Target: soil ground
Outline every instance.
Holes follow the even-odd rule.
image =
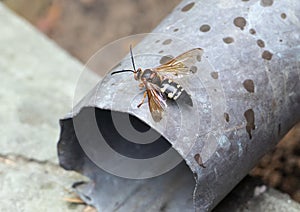
[[[100,1],[94,0],[31,0],[29,5],[29,0],[3,0],[3,2],[19,14],[28,20],[39,29],[65,49],[72,55],[84,63],[99,49],[106,44],[122,37],[134,34],[150,32],[181,0],[164,1],[156,0],[104,0]],[[300,202],[300,123],[288,133],[288,134],[277,146],[275,150],[263,157],[258,165],[251,171],[250,175],[260,177],[268,185],[289,194],[295,200]]]

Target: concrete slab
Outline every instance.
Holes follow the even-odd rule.
[[[84,178],[75,172],[65,171],[55,164],[44,162],[30,161],[25,158],[11,156],[7,158],[0,158],[0,211],[4,212],[15,211],[22,211],[26,212],[39,211],[82,211],[86,205],[80,204],[76,204],[66,201],[66,198],[75,198],[76,196],[71,187],[74,182],[83,180]]]
[[[56,143],[59,133],[58,120],[72,108],[72,102],[77,81],[83,69],[83,65],[62,50],[53,42],[40,33],[24,20],[18,17],[0,4],[0,27],[1,31],[0,40],[0,76],[1,81],[0,88],[0,100],[1,104],[0,111],[0,154],[6,155],[12,153],[39,160],[45,160],[57,162],[56,149]],[[100,80],[95,76],[94,80]]]
[[[0,3],[0,27],[1,31],[0,38],[0,117],[0,211],[83,211],[83,205],[76,206],[64,201],[63,198],[75,196],[70,186],[77,181],[86,180],[86,178],[74,172],[68,172],[59,167],[56,148],[59,132],[58,120],[72,108],[72,101],[77,81],[83,69],[83,65],[63,51],[53,42],[40,33],[24,20],[18,17]],[[99,80],[96,76],[91,80]]]
[[[280,193],[279,191],[273,189],[269,189],[268,191],[252,199],[247,203],[247,208],[246,206],[243,210],[239,210],[239,211],[250,212],[262,212],[260,211],[281,212],[285,211],[294,212],[299,212],[300,210],[300,205],[296,202],[292,200],[291,199],[287,194]]]
[[[261,179],[247,176],[229,193],[213,211],[216,212],[222,212],[226,211],[237,212],[280,212],[284,211],[295,212],[300,211],[300,204],[291,199],[288,195],[268,187],[262,183]]]

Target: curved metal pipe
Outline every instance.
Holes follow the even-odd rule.
[[[101,178],[114,179],[108,182],[119,186],[113,188],[107,185],[102,188],[117,192],[120,187],[127,192],[131,191],[133,196],[143,190],[134,190],[141,181],[136,181],[133,186],[124,179],[109,177],[102,171],[96,169],[94,165],[114,167],[111,173],[123,173],[125,178],[134,173],[136,179],[142,179],[154,173],[162,173],[176,166],[183,158],[193,174],[196,181],[196,186],[193,197],[196,210],[201,211],[211,210],[249,171],[268,150],[274,147],[280,139],[300,118],[300,83],[299,68],[300,48],[299,44],[300,30],[300,2],[296,0],[278,1],[269,0],[245,1],[239,0],[225,1],[213,0],[211,1],[184,1],[154,30],[154,34],[147,36],[133,51],[141,57],[134,59],[141,67],[153,67],[167,55],[175,56],[192,48],[200,47],[205,51],[202,60],[197,65],[197,74],[180,82],[191,94],[195,106],[191,109],[170,102],[166,117],[158,124],[151,119],[147,105],[138,109],[136,107],[142,96],[138,88],[137,83],[129,73],[107,76],[75,107],[74,111],[61,120],[62,131],[58,146],[58,152],[61,165],[65,168],[80,171],[95,181],[94,188],[85,188],[84,193],[92,199],[91,203],[102,209],[104,203],[99,199]],[[121,114],[130,114],[129,120],[141,133],[151,129],[149,136],[153,136],[153,146],[143,146],[126,142],[122,129],[118,129],[118,123],[128,123],[128,117]],[[110,148],[132,159],[127,161],[118,156],[111,158],[107,155],[107,138]],[[144,163],[135,163],[137,158],[147,162],[152,173],[139,171],[145,167]],[[162,175],[162,181],[153,179],[153,186],[161,186],[161,182],[166,182],[167,175]],[[116,70],[131,68],[129,63],[123,62]],[[187,201],[182,205],[172,207],[186,209],[191,202]],[[150,58],[142,53],[161,54],[165,55]],[[162,155],[159,165],[150,159]],[[179,176],[183,172],[173,171],[170,176]],[[135,203],[125,198],[129,205]],[[187,175],[184,179],[191,179],[191,175]],[[98,145],[103,140],[105,145]],[[144,180],[145,185],[151,180]],[[148,195],[158,194],[153,191]],[[164,190],[159,194],[163,197]],[[99,135],[101,125],[103,130]],[[137,134],[137,140],[142,140]],[[163,40],[157,39],[159,35]],[[186,185],[181,181],[180,185]]]

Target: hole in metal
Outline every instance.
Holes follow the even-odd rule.
[[[211,77],[214,79],[218,79],[219,75],[218,76],[218,72],[211,72]]]
[[[246,25],[246,21],[245,18],[241,17],[236,17],[233,22],[235,26],[240,28],[242,31]]]
[[[164,45],[167,45],[171,43],[172,41],[172,39],[168,39],[164,41],[163,42],[162,44]]]
[[[256,30],[252,28],[250,30],[249,28],[249,33],[253,35],[256,34]]]
[[[185,6],[181,9],[182,12],[186,12],[190,10],[195,4],[195,2],[191,2],[193,3],[190,3]]]
[[[272,6],[273,2],[273,0],[261,0],[260,3],[261,6],[265,7]]]
[[[262,58],[266,60],[271,60],[273,55],[270,51],[266,50],[262,53]]]
[[[162,64],[164,64],[168,62],[174,58],[172,55],[165,55],[167,56],[163,56],[160,60],[159,63]]]
[[[285,13],[281,13],[281,17],[282,19],[286,19],[287,15]]]
[[[208,32],[211,28],[208,24],[204,24],[200,27],[200,31],[203,32]]]
[[[229,44],[234,42],[234,39],[231,37],[226,37],[224,38],[223,39],[224,43]]]
[[[244,81],[243,84],[244,87],[248,92],[253,93],[254,93],[254,86],[255,88],[253,80],[249,79],[248,79]]]
[[[226,122],[229,122],[229,114],[228,113],[224,113],[224,117]]]
[[[263,40],[259,39],[257,41],[257,45],[262,48],[266,47],[265,46],[265,44]]]

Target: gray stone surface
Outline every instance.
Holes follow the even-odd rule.
[[[74,182],[83,180],[82,176],[76,173],[64,170],[55,164],[47,162],[28,161],[27,159],[20,157],[13,157],[4,158],[0,158],[0,212],[21,211],[27,212],[38,211],[53,211],[57,212],[62,211],[82,211],[85,206],[81,204],[73,204],[65,200],[67,198],[75,198],[76,195],[71,187]]]
[[[77,173],[64,171],[57,163],[57,152],[56,148],[59,132],[58,120],[72,108],[72,101],[77,81],[83,69],[82,65],[63,51],[53,42],[37,31],[33,27],[0,4],[0,80],[0,159],[0,211],[82,211],[84,205],[75,206],[63,200],[63,198],[73,197],[71,186],[73,182],[87,179]]]
[[[231,191],[229,195],[221,201],[221,203],[212,211],[217,212],[264,212],[295,212],[300,211],[300,204],[294,201],[286,194],[281,193],[278,191],[268,187],[263,184],[261,180],[247,176]]]
[[[0,27],[1,31],[0,38],[0,77],[1,81],[0,90],[0,100],[1,104],[0,115],[0,154],[16,154],[39,160],[57,161],[56,150],[56,142],[58,139],[59,131],[58,120],[72,108],[72,102],[77,81],[83,69],[83,65],[63,51],[53,42],[48,39],[26,22],[13,14],[0,3]]]
[[[296,202],[290,199],[288,195],[280,193],[280,192],[273,189],[271,189],[262,194],[253,198],[247,203],[246,207],[243,208],[237,211],[250,212],[282,212],[286,211],[291,212],[299,212],[300,210],[300,205]]]

